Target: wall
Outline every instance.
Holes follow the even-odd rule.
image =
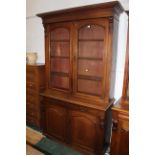
[[[44,49],[44,30],[42,24],[42,22],[40,18],[36,17],[36,14],[40,13],[45,12],[63,9],[68,8],[72,8],[74,7],[100,3],[111,1],[114,1],[112,0],[66,0],[27,0],[26,3],[27,3],[26,26],[27,33],[26,38],[27,43],[26,44],[26,51],[28,52],[32,51],[38,53],[38,62],[42,62],[43,63],[45,62]],[[124,70],[125,50],[125,46],[127,31],[127,18],[125,14],[121,14],[120,19],[122,21],[119,26],[118,24],[118,35],[119,39],[117,47],[117,51],[118,51],[117,55],[117,59],[112,60],[116,62],[116,68],[113,68],[112,72],[113,76],[115,73],[115,79],[116,83],[114,86],[114,91],[113,93],[115,98],[117,99],[121,96],[123,80]],[[120,0],[121,3],[126,10],[128,10],[128,0]]]
[[[118,100],[122,94],[123,83],[124,77],[125,57],[126,51],[127,34],[128,22],[128,17],[126,13],[122,13],[119,18],[119,21],[115,20],[114,21],[114,25],[115,25],[114,29],[113,40],[113,53],[112,70],[112,79],[113,83],[111,83],[111,89],[110,96],[113,97],[113,95],[115,99]]]

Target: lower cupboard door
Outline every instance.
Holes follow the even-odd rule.
[[[70,114],[70,127],[71,141],[72,145],[79,148],[84,149],[88,151],[95,152],[98,146],[101,146],[101,135],[101,131],[98,126],[98,121],[97,117],[91,115],[83,112],[73,111],[71,111]]]
[[[45,112],[45,120],[46,124],[45,122],[46,133],[50,136],[54,137],[60,140],[65,141],[66,133],[66,109],[60,106],[53,105],[49,105],[51,106],[46,107]]]

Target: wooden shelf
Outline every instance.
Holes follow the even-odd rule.
[[[52,74],[59,76],[63,76],[68,77],[69,75],[69,73],[59,72],[51,72],[51,75],[54,75]]]
[[[92,93],[88,92],[90,93],[82,91],[78,91],[78,93],[83,93],[88,95],[99,96],[101,96],[95,93]]]
[[[98,58],[90,57],[78,57],[78,59],[82,59],[91,60],[97,60],[98,61],[99,60],[100,61],[104,60],[102,58]]]
[[[92,41],[97,41],[95,42],[100,41],[104,41],[104,39],[80,39],[77,41],[89,41],[87,42]]]
[[[70,40],[51,40],[51,42],[70,42]]]
[[[101,81],[102,79],[102,77],[91,76],[85,75],[78,75],[78,79],[92,80],[95,81]]]
[[[69,59],[71,57],[67,56],[51,56],[51,58],[58,58]]]

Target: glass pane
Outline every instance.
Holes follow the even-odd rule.
[[[97,81],[87,80],[79,79],[78,82],[78,92],[80,92],[92,95],[101,95],[102,84],[101,81]]]
[[[69,89],[69,77],[67,77],[63,76],[65,77],[61,76],[52,74],[52,86],[55,88]]]
[[[104,39],[104,28],[98,25],[87,25],[83,27],[82,27],[79,32],[79,39],[90,39],[88,40],[93,39],[102,39],[100,40]]]
[[[103,80],[102,82],[103,76],[103,63],[104,41],[104,27],[97,25],[93,24],[91,25],[86,25],[82,27],[79,29],[78,42],[78,47],[77,72],[77,90],[78,92],[88,94],[97,96],[101,96],[102,94],[102,86]]]
[[[68,29],[64,28],[57,28],[52,31],[51,32],[51,38],[52,42],[54,40],[69,40],[69,36]]]
[[[50,68],[51,72],[50,77],[50,86],[54,88],[65,89],[65,90],[69,89],[69,80],[70,56],[70,37],[69,30],[66,28],[56,28],[51,31],[51,40],[50,45],[51,49],[50,54],[50,61],[51,65]]]
[[[103,42],[101,41],[79,41],[79,55],[77,56],[81,57],[85,57],[98,58],[102,58],[103,56]]]
[[[63,56],[69,57],[70,46],[70,42],[69,41],[67,42],[62,42],[58,41],[60,42],[51,42],[51,56],[60,56],[65,57]]]
[[[69,73],[69,59],[61,58],[51,58],[51,71],[54,72],[58,72]]]
[[[101,77],[103,74],[102,61],[92,60],[86,60],[80,59],[78,62],[78,75],[86,75],[93,76],[97,76]]]

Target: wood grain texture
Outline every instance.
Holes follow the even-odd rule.
[[[40,128],[40,100],[39,93],[43,91],[45,87],[45,66],[42,64],[36,64],[34,65],[26,65],[26,119],[27,123],[28,123],[37,127]]]

